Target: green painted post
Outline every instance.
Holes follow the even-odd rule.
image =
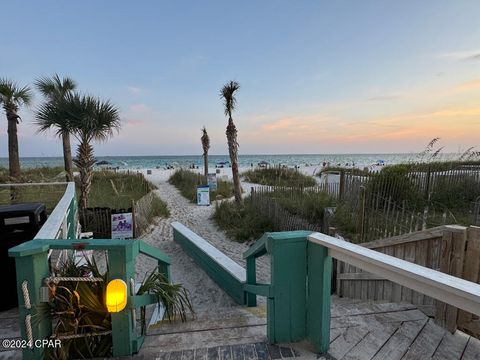
[[[329,350],[330,336],[330,317],[331,295],[331,281],[332,259],[328,254],[328,249],[320,245],[309,242],[307,246],[308,252],[308,285],[307,308],[307,338],[316,351],[320,353],[325,353]]]
[[[267,337],[271,343],[292,342],[300,341],[305,338],[306,322],[306,290],[307,260],[306,256],[307,236],[311,233],[306,231],[290,231],[292,232],[270,233],[266,244],[267,252],[271,254],[271,284],[273,292],[273,298],[269,298],[267,302]]]
[[[69,209],[69,213],[67,221],[68,227],[68,231],[67,238],[70,239],[75,239],[76,235],[76,225],[75,221],[77,209],[77,205],[76,200],[77,199],[73,198],[70,204]]]
[[[33,341],[48,338],[52,332],[51,322],[45,314],[43,310],[48,305],[40,303],[39,290],[43,284],[43,279],[49,276],[48,259],[46,250],[31,255],[22,257],[17,254],[12,254],[15,258],[17,281],[17,289],[19,308],[19,321],[21,336],[23,340],[29,341],[26,328],[26,319],[27,315],[31,316],[31,324]],[[23,359],[42,359],[44,354],[44,349],[34,346],[30,348],[23,349]],[[22,288],[22,283],[27,280],[27,285],[31,309],[26,309]]]
[[[110,271],[110,280],[115,279],[123,279],[127,285],[127,305],[124,310],[117,313],[112,313],[112,329],[113,351],[113,356],[128,356],[133,354],[137,338],[136,329],[133,323],[132,309],[134,309],[133,302],[133,297],[130,290],[130,279],[135,278],[134,267],[134,255],[133,253],[134,241],[129,241],[124,248],[112,250],[108,249],[108,255]]]
[[[168,264],[162,261],[158,261],[158,271],[166,277],[169,282],[171,281],[171,275],[170,264]]]
[[[249,284],[256,284],[256,258],[253,256],[251,256],[246,259],[246,283]],[[257,299],[256,294],[248,293],[246,293],[246,303],[248,307],[253,307],[257,306]]]

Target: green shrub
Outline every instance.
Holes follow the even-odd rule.
[[[204,175],[187,170],[179,169],[174,172],[169,179],[169,183],[175,186],[185,198],[194,203],[197,201],[197,186],[202,185],[207,185],[208,183],[207,179]],[[233,183],[229,181],[217,180],[217,191],[210,191],[210,198],[214,200],[218,198],[231,198],[234,194]]]
[[[430,201],[434,204],[448,208],[451,211],[468,209],[471,205],[480,195],[480,186],[478,178],[474,176],[468,176],[466,175],[453,181],[447,176],[437,177],[431,188],[431,196]]]
[[[385,167],[382,171],[376,174],[372,174],[367,181],[366,186],[366,193],[374,195],[375,197],[379,196],[381,200],[386,201],[390,198],[392,202],[401,203],[406,200],[411,206],[422,206],[423,197],[419,189],[410,176],[411,169],[411,165],[407,164],[401,164],[399,165]]]
[[[238,204],[232,201],[223,201],[216,204],[215,212],[213,218],[217,225],[226,232],[229,237],[239,242],[243,242],[256,240],[262,236],[264,232],[273,231],[273,224],[268,218],[260,213],[252,204],[250,198],[245,198],[242,204]]]
[[[293,169],[276,167],[274,168],[269,168],[250,170],[247,171],[242,174],[246,181],[257,184],[273,186],[300,187],[311,187],[316,185],[317,183],[313,177],[303,174],[300,172]]]
[[[279,205],[293,215],[297,215],[307,220],[309,223],[322,225],[324,216],[324,208],[335,206],[336,199],[326,192],[321,192],[309,190],[296,189],[292,191],[285,189],[279,188],[268,194],[270,196],[274,198]]]

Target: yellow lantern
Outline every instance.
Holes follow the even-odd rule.
[[[119,279],[114,279],[109,282],[107,286],[106,293],[106,304],[108,312],[119,312],[123,310],[126,306],[127,302],[127,285],[123,280]]]

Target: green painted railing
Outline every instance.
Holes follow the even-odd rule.
[[[247,280],[244,288],[247,293],[247,306],[256,306],[256,295],[267,297],[267,337],[271,343],[298,342],[307,338],[316,350],[321,353],[328,351],[329,337],[330,311],[330,291],[331,259],[324,248],[309,245],[307,238],[312,232],[306,231],[292,231],[288,232],[267,233],[260,239],[243,255],[247,263]],[[271,284],[261,284],[256,282],[256,259],[269,253],[271,264]]]
[[[134,279],[135,275],[135,260],[138,254],[143,254],[158,260],[159,270],[170,279],[169,267],[171,259],[158,250],[138,240],[89,240],[85,241],[75,240],[49,240],[35,239],[9,249],[9,255],[16,258],[17,288],[19,307],[19,320],[22,339],[26,341],[48,339],[52,334],[52,327],[51,320],[46,316],[42,315],[47,306],[40,297],[40,288],[45,286],[44,279],[50,276],[48,260],[48,251],[59,249],[82,250],[104,250],[108,251],[109,267],[109,278],[114,279],[122,279],[129,287],[126,308],[118,313],[112,313],[112,324],[113,356],[127,356],[138,352],[144,340],[143,336],[137,334],[135,322],[135,308],[156,303],[158,299],[151,295],[135,295]],[[38,359],[43,358],[43,349],[34,347],[23,349],[23,359]],[[26,287],[25,292],[22,287]]]
[[[239,304],[245,304],[245,297],[244,286],[246,278],[245,273],[245,269],[239,265],[204,239],[180,223],[174,222],[172,224],[174,241],[181,245],[182,249],[216,282],[219,286]]]

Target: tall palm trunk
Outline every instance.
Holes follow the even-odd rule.
[[[237,130],[232,118],[230,114],[226,133],[230,158],[232,166],[232,171],[234,187],[235,200],[238,204],[242,202],[242,198],[241,193],[242,193],[239,174],[238,167],[238,161],[237,157],[238,153]]]
[[[6,109],[6,113],[8,122],[8,141],[9,163],[9,168],[10,176],[16,178],[20,177],[20,169],[19,152],[17,132],[17,122],[19,118],[15,110],[10,109]]]
[[[208,177],[208,151],[209,150],[205,151],[203,155],[204,159],[204,173],[205,177]]]
[[[79,170],[80,178],[80,192],[79,203],[81,208],[84,209],[88,207],[89,196],[93,174],[93,168],[95,161],[93,151],[93,147],[89,143],[88,139],[82,138],[79,145],[77,149],[77,156],[74,161]]]
[[[74,181],[73,172],[73,164],[72,157],[70,140],[70,136],[68,132],[63,132],[62,135],[63,148],[64,162],[64,166],[66,173],[66,178],[67,182],[69,182]]]

